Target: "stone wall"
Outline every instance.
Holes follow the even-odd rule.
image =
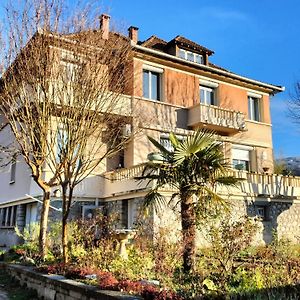
[[[37,291],[38,297],[45,300],[94,300],[98,299],[107,300],[141,300],[141,297],[127,295],[120,292],[99,290],[96,287],[87,285],[82,283],[67,279],[65,277],[57,275],[48,275],[37,273],[30,267],[26,267],[18,265],[13,265],[1,264],[0,267],[5,268],[8,273],[23,286]]]
[[[232,220],[236,220],[243,216],[247,215],[253,217],[257,216],[259,228],[253,243],[259,245],[269,244],[272,240],[275,233],[277,234],[279,239],[287,239],[295,243],[300,242],[300,203],[295,203],[286,199],[274,199],[270,200],[262,198],[258,198],[253,200],[230,199],[231,207]],[[171,224],[169,232],[176,233],[180,230],[180,224],[179,211],[172,210],[168,208],[161,213],[155,216],[155,225],[166,227]],[[197,242],[200,247],[208,245],[208,240],[206,236],[208,232],[204,229],[197,233]],[[259,213],[261,213],[264,212],[263,217],[258,217]]]
[[[264,210],[265,214],[264,217],[259,219],[259,231],[256,237],[256,243],[261,244],[267,244],[271,242],[275,233],[277,234],[279,239],[283,238],[288,239],[293,242],[299,242],[300,238],[300,203],[293,203],[292,201],[288,201],[284,199],[278,199],[269,201],[266,199],[260,199],[255,201],[244,201],[238,200],[232,201],[232,215],[236,218],[240,217],[246,214],[252,217],[258,215],[260,209]]]

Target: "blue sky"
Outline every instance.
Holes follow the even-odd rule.
[[[194,0],[187,1],[155,0],[148,1],[138,0],[111,0],[102,2],[104,10],[111,15],[113,21],[119,22],[126,28],[131,25],[139,27],[139,38],[143,40],[154,34],[164,39],[168,40],[179,34],[195,41],[215,51],[211,61],[239,74],[255,79],[278,85],[286,86],[286,91],[272,98],[271,104],[273,127],[273,140],[275,156],[300,156],[300,125],[294,124],[292,120],[288,115],[287,104],[295,82],[300,79],[300,61],[299,57],[300,51],[299,33],[300,29],[300,1],[294,0],[279,1],[269,0],[254,0],[250,1],[236,0],[218,0],[214,1]]]

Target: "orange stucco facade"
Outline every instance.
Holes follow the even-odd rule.
[[[133,88],[133,99],[140,99],[135,103],[138,107],[140,122],[149,135],[159,139],[161,135],[165,135],[172,131],[184,135],[198,127],[208,128],[216,131],[228,146],[225,154],[231,162],[234,158],[232,153],[238,153],[229,150],[233,148],[249,149],[249,167],[251,171],[262,171],[264,167],[273,172],[273,153],[270,108],[270,89],[248,82],[202,70],[178,62],[174,62],[146,54],[135,53],[133,67],[134,77]],[[143,98],[143,69],[159,70],[160,84],[160,97],[159,101]],[[200,99],[200,86],[204,83],[213,86],[215,103],[204,107],[213,116],[211,121],[201,120],[201,109],[203,109]],[[132,159],[126,159],[132,165],[144,162],[147,158],[147,154],[153,150],[144,138],[138,138],[133,141],[135,150],[131,151]],[[259,106],[260,120],[251,120],[248,99],[249,95],[257,95]],[[237,118],[242,118],[244,123],[239,127],[233,125]],[[226,118],[233,119],[228,121]]]

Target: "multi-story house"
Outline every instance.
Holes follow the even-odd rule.
[[[129,36],[125,39],[131,44],[133,53],[132,64],[132,81],[125,97],[131,101],[131,107],[135,116],[133,124],[128,126],[127,130],[131,131],[131,126],[139,127],[141,130],[115,159],[107,161],[105,176],[91,178],[82,182],[75,192],[76,203],[72,213],[83,218],[105,202],[115,203],[122,212],[122,223],[124,227],[133,228],[138,214],[138,210],[148,189],[146,183],[137,181],[133,178],[140,174],[149,153],[155,151],[148,139],[147,134],[160,141],[164,146],[169,147],[168,134],[173,131],[177,136],[183,137],[200,127],[214,130],[222,143],[225,156],[232,166],[233,172],[244,178],[239,187],[231,190],[229,195],[228,190],[218,191],[231,200],[234,212],[238,215],[248,214],[260,216],[262,226],[261,241],[270,242],[272,229],[276,229],[280,236],[296,239],[299,234],[300,210],[299,202],[300,190],[300,178],[277,175],[273,174],[272,126],[270,112],[271,96],[284,90],[282,87],[241,76],[216,65],[211,62],[214,52],[182,36],[178,36],[169,41],[153,36],[142,42],[138,40],[138,27],[129,27]],[[1,173],[0,216],[0,244],[7,246],[17,241],[12,233],[14,226],[23,227],[38,219],[39,203],[31,197],[39,199],[42,194],[31,178],[24,162],[14,163]],[[104,38],[110,38],[114,33],[109,32],[109,16],[104,16],[102,20],[101,32]],[[60,201],[59,196],[53,192],[52,201]],[[168,195],[171,191],[165,190],[163,194]],[[154,221],[160,222],[154,217]]]

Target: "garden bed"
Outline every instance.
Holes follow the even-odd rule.
[[[20,285],[25,286],[36,291],[39,297],[45,300],[94,300],[98,299],[109,300],[127,300],[142,299],[142,298],[115,291],[105,291],[89,285],[69,279],[59,275],[52,275],[42,274],[34,271],[32,267],[2,263],[0,266],[7,271],[7,273],[20,283]]]

